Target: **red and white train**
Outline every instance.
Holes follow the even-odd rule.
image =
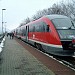
[[[73,56],[75,51],[75,28],[74,24],[71,20],[71,19],[65,16],[61,15],[47,15],[39,19],[34,21],[22,26],[17,28],[14,30],[15,34],[15,37],[16,35],[19,39],[20,38],[25,41],[37,47],[41,50],[43,50],[48,53],[60,56]]]

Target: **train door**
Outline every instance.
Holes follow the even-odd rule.
[[[28,36],[29,30],[29,26],[26,26],[26,42],[28,42]]]

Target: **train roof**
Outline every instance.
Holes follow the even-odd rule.
[[[55,15],[46,15],[45,17],[49,18],[51,20],[57,18],[69,18],[67,16],[54,14]]]
[[[37,20],[30,22],[27,24],[26,25],[33,24],[31,23],[37,22],[41,19],[45,18],[45,17],[50,19],[50,20],[58,18],[69,18],[67,16],[55,14],[50,14],[52,15],[46,15],[42,17]],[[21,27],[24,27],[24,25],[22,26]],[[21,28],[19,27],[17,27],[17,28]]]

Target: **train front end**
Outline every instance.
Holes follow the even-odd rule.
[[[63,51],[62,52],[63,56],[73,56],[75,51],[75,26],[73,22],[74,21],[72,21],[67,17],[62,17],[58,18],[52,19],[52,22],[54,25],[60,38],[61,43],[62,45]]]

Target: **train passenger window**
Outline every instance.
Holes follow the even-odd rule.
[[[40,27],[38,26],[35,27],[36,32],[40,32]]]
[[[29,25],[29,32],[32,32],[33,30],[33,29],[32,25]]]
[[[26,35],[26,31],[25,28],[22,28],[22,35],[25,36]]]
[[[33,26],[33,32],[35,32],[35,26]]]
[[[30,31],[30,25],[29,27],[29,33]]]
[[[44,22],[42,22],[43,30],[43,32],[50,32],[50,30],[49,25],[48,25]]]
[[[29,26],[29,32],[36,32],[34,31],[39,32],[49,32],[50,30],[48,25],[44,22],[38,22],[40,23],[33,24]]]
[[[40,33],[41,32],[45,32],[45,28],[44,25],[40,25],[39,28]]]
[[[43,22],[39,22],[37,25],[39,26],[35,29],[39,32],[45,32],[45,27]]]

